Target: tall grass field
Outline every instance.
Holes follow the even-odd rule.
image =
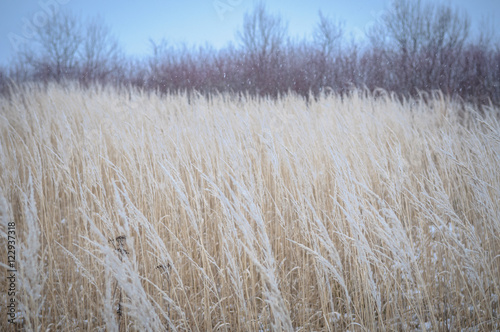
[[[491,106],[480,109],[436,95],[420,100],[401,100],[383,93],[354,92],[346,96],[325,96],[307,101],[293,96],[271,99],[229,95],[211,96],[159,95],[104,88],[83,89],[53,86],[42,88],[26,86],[0,100],[0,261],[3,273],[0,282],[0,330],[55,331],[487,331],[500,329],[500,109]]]

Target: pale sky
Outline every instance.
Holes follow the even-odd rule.
[[[139,56],[149,55],[151,50],[149,39],[157,41],[164,39],[171,43],[185,42],[189,45],[201,45],[208,43],[217,48],[223,47],[229,42],[237,43],[236,32],[241,28],[245,12],[249,11],[256,5],[254,0],[161,0],[133,1],[63,0],[0,0],[0,65],[6,65],[15,54],[11,39],[19,37],[29,39],[29,24],[42,23],[47,11],[70,11],[85,18],[100,15],[110,27],[119,40],[124,50],[128,55]],[[265,2],[270,13],[279,13],[288,24],[289,37],[302,37],[310,35],[317,23],[319,10],[330,17],[344,21],[348,36],[361,37],[365,28],[374,22],[384,9],[389,6],[391,0],[353,0],[349,1],[333,0],[305,0],[301,1],[270,0]],[[477,27],[483,18],[489,18],[500,32],[500,0],[445,0],[445,3],[461,8],[470,15],[473,25]]]

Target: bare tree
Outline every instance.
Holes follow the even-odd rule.
[[[477,39],[478,46],[486,50],[491,48],[496,44],[497,48],[500,44],[500,40],[497,39],[498,37],[495,30],[492,18],[486,16],[481,18],[479,29],[479,35]]]
[[[254,87],[264,93],[269,93],[273,88],[277,75],[276,70],[272,70],[272,64],[276,65],[279,61],[279,53],[284,44],[287,30],[287,26],[282,20],[280,16],[270,15],[267,11],[263,2],[259,2],[254,9],[253,12],[245,15],[243,26],[243,30],[238,33],[238,36],[249,60],[249,64],[251,71],[255,74],[254,81]]]
[[[84,41],[82,43],[79,56],[81,64],[81,79],[87,83],[98,80],[105,81],[113,71],[117,70],[120,64],[121,52],[117,39],[111,32],[110,26],[106,25],[102,18],[97,17],[89,20],[85,27]]]
[[[368,35],[374,47],[385,49],[386,60],[392,62],[392,67],[398,69],[400,80],[399,85],[408,90],[413,90],[417,88],[440,88],[449,83],[450,73],[439,72],[444,68],[451,68],[452,62],[457,60],[449,55],[459,54],[464,44],[469,32],[470,25],[468,16],[458,10],[445,5],[437,5],[429,3],[424,4],[419,0],[394,0],[390,9],[382,17],[381,22],[368,31]],[[436,82],[440,82],[439,86],[435,86]]]
[[[321,51],[325,56],[330,57],[335,50],[339,51],[341,39],[343,35],[344,29],[344,22],[336,22],[326,16],[319,10],[319,21],[314,31],[313,35],[314,39],[314,43],[319,47]]]
[[[283,45],[287,27],[282,21],[280,16],[274,16],[267,13],[264,3],[261,2],[256,5],[253,12],[245,15],[243,27],[243,31],[238,33],[238,35],[246,51],[251,54],[258,54],[264,56],[274,53]]]
[[[342,22],[338,21],[337,22],[324,15],[320,10],[319,12],[319,21],[313,33],[313,41],[316,49],[318,50],[312,60],[312,68],[315,68],[314,73],[314,85],[312,89],[314,93],[321,91],[327,86],[331,87],[339,83],[338,71],[339,67],[335,65],[335,63],[340,54],[341,39],[343,35],[344,26]]]
[[[120,70],[121,54],[117,39],[113,36],[110,29],[101,18],[89,19],[84,25],[80,18],[69,12],[61,12],[50,16],[45,24],[36,28],[32,44],[23,48],[20,52],[19,57],[22,63],[29,65],[34,74],[34,78],[45,81],[53,79],[59,83],[63,78],[72,79],[79,79],[86,84],[97,80],[104,81],[108,79],[111,73],[116,73]]]
[[[60,13],[56,15],[51,15],[46,23],[35,30],[35,34],[34,43],[28,48],[23,49],[21,52],[22,59],[33,67],[36,77],[41,78],[45,80],[52,79],[59,81],[65,76],[73,74],[77,65],[77,53],[83,41],[83,37],[81,25],[77,17],[69,13]]]

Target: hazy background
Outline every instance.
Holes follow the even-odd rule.
[[[69,11],[84,17],[100,16],[112,29],[126,54],[134,56],[143,56],[151,53],[150,39],[157,41],[164,39],[172,43],[186,42],[190,45],[208,43],[218,48],[225,46],[230,42],[237,43],[235,36],[237,30],[241,29],[245,12],[251,11],[256,2],[251,0],[232,0],[174,1],[160,0],[135,2],[84,0],[0,0],[0,65],[7,65],[15,54],[9,35],[23,36],[26,32],[26,22],[34,20],[37,14],[56,5],[62,11]],[[324,0],[295,1],[276,0],[265,2],[269,11],[274,14],[279,13],[288,25],[289,37],[309,37],[318,21],[318,10],[330,17],[344,21],[346,36],[360,40],[364,39],[364,30],[376,21],[384,9],[390,5],[390,1],[382,0],[360,0],[356,1]],[[483,20],[489,20],[496,30],[500,32],[500,0],[452,0],[443,2],[461,8],[469,14],[472,24],[472,32],[476,31]]]

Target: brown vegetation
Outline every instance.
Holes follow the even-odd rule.
[[[7,247],[7,222],[16,222],[18,285],[18,326],[30,330],[191,330],[257,331],[262,330],[499,330],[500,258],[500,139],[499,108],[491,108],[481,116],[467,105],[459,105],[438,95],[424,103],[415,100],[399,101],[382,93],[377,98],[363,94],[321,96],[315,101],[292,96],[270,100],[225,94],[204,98],[97,89],[62,88],[49,85],[45,91],[32,87],[0,99],[0,176],[1,248]],[[6,329],[6,317],[1,317],[0,328]],[[6,303],[7,293],[0,293],[1,303]],[[0,255],[0,263],[6,264],[6,255]],[[3,277],[0,289],[6,289]]]

